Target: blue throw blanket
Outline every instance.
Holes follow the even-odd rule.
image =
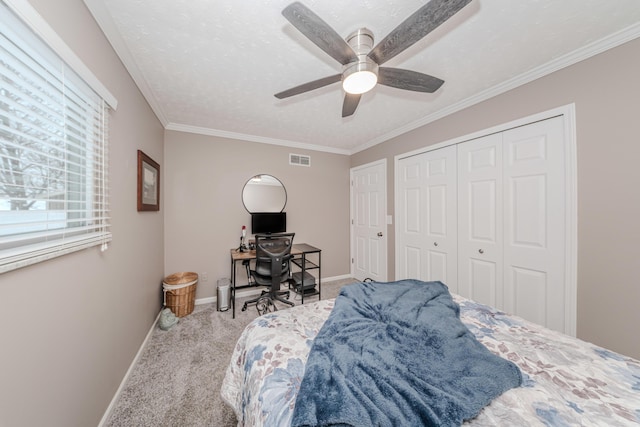
[[[415,279],[389,283],[367,282],[346,286],[337,297],[333,311],[313,342],[293,413],[292,426],[454,426],[474,417],[493,399],[509,389],[521,385],[522,377],[516,365],[493,354],[481,344],[459,319],[459,307],[452,299],[446,286],[440,282],[422,282]]]

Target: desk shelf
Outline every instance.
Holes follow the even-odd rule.
[[[301,256],[300,258],[295,259],[297,258],[292,259],[292,262],[296,265],[302,269],[303,268],[306,270],[316,269],[321,268],[316,264],[308,260],[304,259],[304,261]]]
[[[317,295],[319,301],[321,298],[321,250],[312,246],[304,244],[300,244],[301,253],[295,255],[291,261],[293,265],[297,266],[299,270],[301,278],[299,286],[292,278],[289,288],[301,296],[301,303],[304,304],[305,298],[313,297]],[[314,279],[317,281],[312,287],[304,284],[305,278],[309,270],[318,270],[318,277]],[[308,259],[309,255],[315,258],[313,261]]]

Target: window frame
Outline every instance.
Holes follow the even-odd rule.
[[[47,220],[56,218],[48,213],[55,211],[64,215],[62,228],[46,227],[47,232],[37,232],[31,225],[31,231],[9,234],[10,224],[19,224],[21,220],[9,219],[4,223],[0,214],[0,239],[0,274],[12,270],[97,245],[104,251],[112,239],[109,216],[108,145],[108,128],[109,108],[115,109],[117,101],[73,53],[28,3],[23,0],[1,0],[0,7],[3,22],[2,43],[9,49],[12,43],[38,64],[64,83],[53,91],[62,90],[62,94],[57,101],[64,105],[52,122],[47,122],[47,131],[54,129],[63,133],[50,143],[47,138],[16,136],[17,130],[10,125],[20,119],[18,113],[23,113],[24,123],[44,134],[37,121],[41,117],[29,111],[19,111],[24,105],[9,105],[12,100],[7,93],[16,97],[20,95],[20,81],[13,87],[8,87],[0,97],[0,115],[5,115],[4,126],[0,120],[0,143],[18,150],[57,146],[57,153],[49,158],[61,157],[64,166],[59,166],[57,172],[64,177],[64,198],[58,202],[48,187],[45,199],[35,203],[44,204]],[[0,80],[13,73],[7,65],[15,58],[7,53],[0,70]],[[0,192],[0,203],[10,201],[8,191]],[[75,184],[80,191],[70,199],[70,184]],[[30,105],[35,109],[48,107],[42,102],[35,102]],[[20,211],[26,214],[13,216],[23,218],[34,212],[29,209]],[[26,66],[23,73],[35,72],[34,77],[43,77]],[[38,154],[40,160],[48,158],[43,150]],[[24,182],[27,172],[16,172]],[[15,163],[26,160],[17,156],[12,159]],[[0,161],[8,157],[0,152]],[[7,184],[7,180],[1,177],[1,184]],[[70,162],[72,154],[78,160]],[[64,209],[49,209],[60,205]],[[69,112],[76,118],[71,122]],[[25,140],[34,144],[30,148]]]

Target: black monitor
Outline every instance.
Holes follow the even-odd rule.
[[[252,234],[265,233],[275,233],[286,232],[286,212],[260,212],[260,213],[251,213],[251,230]]]

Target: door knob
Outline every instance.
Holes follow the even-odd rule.
[[[383,235],[383,233],[382,232],[378,232],[377,235],[378,237],[382,237]]]
[[[482,254],[484,253],[484,250],[483,249],[479,249],[479,253]]]
[[[437,242],[432,243],[435,244],[433,245],[437,247],[438,245],[438,243]]]

